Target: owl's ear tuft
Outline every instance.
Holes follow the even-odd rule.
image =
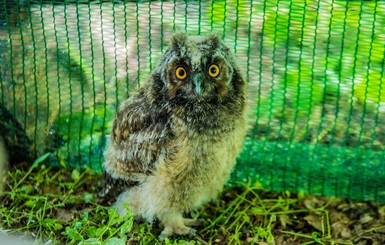
[[[219,36],[219,33],[213,32],[215,33],[211,33],[207,36],[207,40],[210,40],[215,46],[219,46],[217,45],[222,42],[222,41]]]
[[[187,43],[188,37],[187,33],[183,32],[178,32],[180,33],[175,33],[171,38],[171,44],[170,46],[175,49],[178,49],[185,45]]]
[[[206,39],[206,43],[212,48],[210,49],[222,49],[226,51],[227,53],[229,50],[229,48],[228,48],[220,37],[220,34],[218,33],[212,33],[208,35],[207,35]]]

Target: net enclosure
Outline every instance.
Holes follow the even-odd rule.
[[[191,35],[204,35],[215,31],[233,49],[248,85],[248,132],[243,149],[229,183],[254,185],[272,190],[302,191],[307,193],[374,201],[385,203],[385,67],[385,1],[359,1],[325,0],[320,1],[281,0],[248,1],[244,0],[208,1],[61,1],[52,0],[32,1],[0,0],[0,132],[13,160],[34,159],[42,155],[49,164],[66,167],[89,167],[101,171],[103,151],[117,106],[144,83],[165,48],[172,33],[183,31]]]

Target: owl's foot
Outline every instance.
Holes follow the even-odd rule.
[[[160,240],[164,240],[165,238],[170,236],[173,235],[184,235],[195,236],[197,232],[195,232],[197,231],[189,226],[195,226],[200,225],[203,223],[199,220],[193,219],[188,219],[176,216],[172,216],[174,217],[166,217],[168,218],[162,220],[162,222],[164,226],[164,228],[159,237]]]
[[[202,219],[194,219],[184,218],[183,221],[186,226],[202,226],[204,224],[204,220]]]
[[[195,229],[183,225],[181,226],[165,226],[165,227],[159,236],[159,240],[163,240],[167,237],[174,235],[184,235],[195,236],[197,232]]]

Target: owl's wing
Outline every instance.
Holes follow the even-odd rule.
[[[106,150],[106,162],[110,165],[114,165],[117,169],[116,171],[123,173],[127,177],[143,174],[150,174],[154,169],[158,160],[162,153],[165,146],[169,141],[172,136],[169,124],[169,117],[166,111],[159,108],[159,105],[154,105],[148,102],[143,93],[139,93],[122,104],[115,118],[109,144],[109,149]]]

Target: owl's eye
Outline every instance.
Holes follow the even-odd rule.
[[[186,78],[187,77],[187,73],[185,69],[184,68],[180,66],[180,67],[177,68],[175,72],[175,74],[177,78],[182,80]]]
[[[210,66],[208,70],[208,74],[212,77],[214,78],[218,76],[220,71],[219,67],[215,64],[214,64],[210,65]]]

